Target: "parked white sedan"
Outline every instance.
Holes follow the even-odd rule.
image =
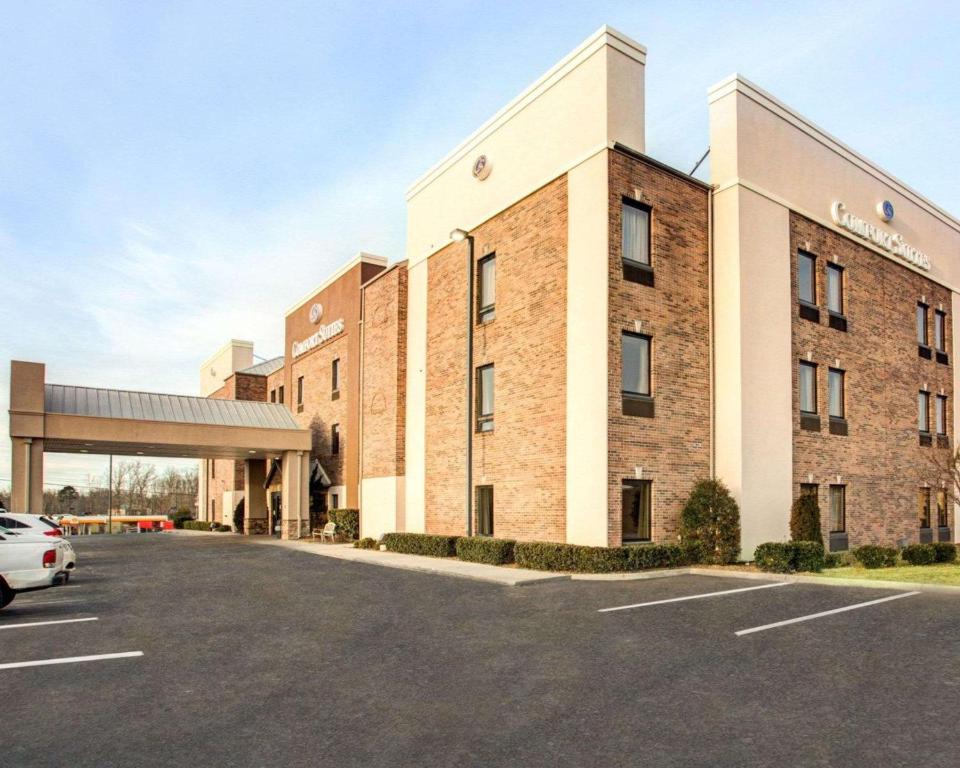
[[[64,577],[65,547],[62,539],[54,540],[48,537],[14,533],[6,529],[0,529],[0,609],[9,604],[18,593],[45,589],[61,582]]]
[[[44,515],[39,515],[19,513],[11,513],[0,509],[0,529],[6,529],[13,534],[46,537],[59,539],[64,544],[64,564],[63,568],[64,576],[63,581],[68,582],[77,564],[76,554],[68,539],[64,537],[62,529],[55,521]]]

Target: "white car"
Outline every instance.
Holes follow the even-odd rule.
[[[50,518],[44,515],[40,515],[17,513],[10,513],[0,509],[0,529],[5,529],[14,534],[48,537],[59,539],[63,544],[65,562],[63,569],[65,575],[64,582],[69,581],[71,573],[75,570],[77,563],[76,554],[69,540],[65,538],[59,525]]]
[[[18,593],[48,588],[59,583],[63,579],[65,550],[62,540],[52,540],[47,537],[13,533],[3,528],[0,532],[0,608],[6,607]]]

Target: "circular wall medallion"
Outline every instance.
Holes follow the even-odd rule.
[[[492,166],[488,159],[485,155],[481,155],[474,161],[472,172],[475,177],[480,180],[484,180],[489,176],[492,169]]]
[[[888,200],[885,200],[877,204],[877,213],[883,221],[890,221],[894,216],[894,208],[892,203]]]
[[[321,318],[323,313],[323,309],[322,304],[316,303],[311,306],[309,316],[311,322],[315,324],[319,322]]]

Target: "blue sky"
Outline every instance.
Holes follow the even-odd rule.
[[[707,146],[706,88],[736,70],[956,215],[960,214],[958,135],[960,122],[960,14],[955,3],[851,2],[761,3],[629,2],[380,2],[43,2],[0,4],[0,403],[7,412],[10,358],[46,361],[48,381],[195,393],[202,360],[230,337],[253,339],[263,357],[282,353],[283,311],[359,249],[397,259],[403,257],[405,188],[465,136],[602,24],[614,26],[647,46],[647,152],[665,162],[689,170]],[[81,484],[105,467],[105,458],[49,455],[46,480]],[[0,486],[9,478],[9,441],[0,440]]]

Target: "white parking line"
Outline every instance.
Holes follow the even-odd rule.
[[[921,592],[914,591],[899,594],[865,602],[782,621],[734,632],[738,636],[742,636],[770,629],[806,621],[866,607],[919,594]]]
[[[17,600],[15,607],[28,607],[50,605],[62,605],[83,602],[81,598],[76,599],[56,600],[31,602],[27,601]]]
[[[649,602],[599,609],[598,612],[610,612],[630,609],[685,601],[745,592],[762,589],[787,586],[792,582],[776,582],[761,585],[713,592]]]
[[[51,625],[60,624],[73,623],[95,621],[99,619],[96,617],[81,618],[32,622],[4,625],[0,624],[0,630]]]
[[[7,663],[0,664],[0,670],[39,666],[63,664],[112,659],[138,657],[145,655],[140,651],[93,655],[87,656],[69,657],[41,660]]]

